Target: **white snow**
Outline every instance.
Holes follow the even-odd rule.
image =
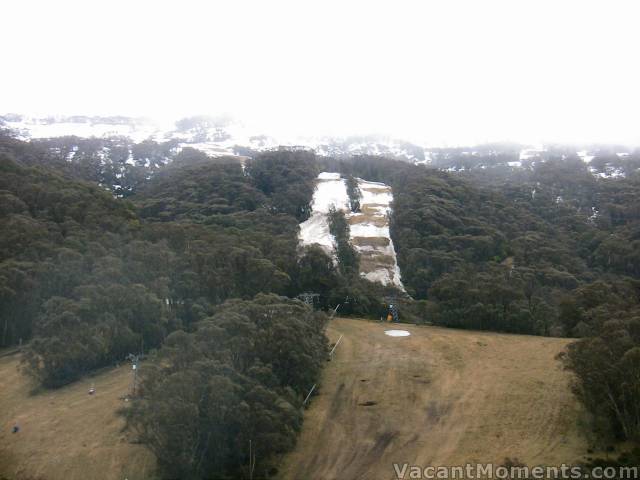
[[[133,157],[133,154],[131,149],[129,149],[129,152],[127,160],[126,159],[126,164],[134,166],[136,165],[136,163]]]
[[[393,337],[402,337],[411,336],[410,332],[409,332],[405,330],[385,330],[384,334]]]
[[[389,191],[375,191],[367,190],[367,188],[374,187],[372,190],[380,189],[380,185],[370,182],[360,181],[359,186],[362,194],[361,203],[362,205],[366,204],[381,205],[380,209],[386,213],[390,211],[390,205],[393,200],[393,194]],[[383,188],[387,188],[385,185]]]
[[[318,176],[318,180],[340,180],[340,175],[339,173],[325,172],[321,172]]]
[[[604,171],[599,172],[595,167],[589,167],[589,170],[594,176],[605,179],[618,178],[626,178],[626,173],[622,169],[614,167],[610,165],[604,166]]]
[[[590,154],[588,151],[584,150],[576,152],[576,153],[579,158],[586,163],[590,163],[595,157],[595,156]]]
[[[381,227],[372,224],[362,223],[358,223],[354,224],[350,227],[352,237],[378,237],[389,238],[389,226]]]
[[[332,174],[338,177],[330,177],[328,172],[324,172],[319,175],[315,192],[313,197],[312,208],[313,212],[315,212],[327,214],[332,207],[337,210],[341,210],[347,212],[349,209],[349,202],[345,180],[341,179],[339,174]]]
[[[319,213],[313,213],[308,220],[300,224],[299,240],[302,245],[319,245],[325,252],[333,257],[335,262],[335,254],[334,250],[336,246],[334,237],[330,234],[328,221],[325,214]]]
[[[537,157],[544,153],[546,150],[545,146],[541,144],[537,144],[525,149],[521,150],[519,156],[519,160],[521,161],[525,160],[529,160]]]
[[[87,138],[94,137],[100,138],[112,136],[125,136],[130,138],[135,142],[140,142],[148,138],[158,138],[162,131],[162,127],[153,122],[132,119],[127,123],[100,123],[96,121],[83,121],[62,117],[41,118],[23,117],[18,121],[6,121],[6,126],[19,132],[19,138],[27,139],[32,138],[51,138],[67,136],[75,136]]]

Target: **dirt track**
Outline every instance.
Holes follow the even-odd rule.
[[[341,333],[345,336],[324,372],[322,387],[305,416],[305,423],[295,451],[285,457],[280,478],[295,480],[322,480],[395,479],[392,462],[422,465],[456,465],[468,462],[502,462],[507,457],[529,464],[556,464],[579,461],[587,449],[578,425],[582,413],[568,387],[569,375],[553,357],[566,346],[567,340],[401,325],[390,326],[386,324],[356,320],[335,319],[329,327],[328,335],[334,342]],[[412,332],[410,337],[395,338],[383,335],[386,328],[401,328]]]

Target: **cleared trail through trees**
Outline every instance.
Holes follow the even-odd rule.
[[[582,411],[569,389],[570,375],[555,358],[570,340],[564,339],[465,331],[423,326],[401,325],[411,336],[391,337],[384,334],[389,324],[359,320],[336,318],[329,324],[328,335],[333,342],[343,335],[340,346],[326,366],[318,392],[305,414],[305,422],[296,449],[283,460],[281,479],[395,479],[392,462],[406,462],[419,465],[456,465],[468,462],[504,462],[506,457],[516,458],[528,465],[574,463],[583,459],[587,446],[579,425]]]
[[[345,212],[350,228],[350,240],[360,256],[360,274],[371,281],[394,286],[404,290],[394,248],[389,229],[389,218],[393,196],[391,188],[385,184],[356,179],[361,195],[359,213],[350,212],[346,181],[339,173],[321,172],[318,177],[313,199],[311,217],[300,225],[299,241],[303,245],[318,245],[329,255],[335,258],[336,243],[330,232],[327,215],[331,208]]]

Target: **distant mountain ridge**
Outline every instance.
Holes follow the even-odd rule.
[[[137,143],[151,140],[158,143],[171,142],[176,152],[187,147],[195,148],[211,156],[236,156],[251,157],[259,152],[281,148],[289,149],[296,148],[314,150],[318,155],[339,158],[349,157],[355,155],[376,155],[426,165],[453,172],[492,168],[518,169],[529,167],[535,162],[576,157],[587,163],[593,175],[606,178],[626,176],[640,168],[640,152],[627,146],[617,145],[524,145],[513,143],[497,143],[467,147],[433,147],[383,135],[321,136],[292,136],[285,138],[259,131],[252,131],[240,122],[228,116],[198,116],[186,117],[173,122],[160,122],[149,118],[120,116],[86,116],[82,115],[64,116],[31,117],[18,114],[0,115],[0,126],[12,130],[19,139],[43,139],[73,136],[84,138],[103,138],[123,136]]]

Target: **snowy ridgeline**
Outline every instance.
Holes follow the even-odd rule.
[[[393,196],[390,187],[382,183],[368,182],[358,178],[358,184],[362,194],[360,213],[350,212],[346,183],[339,173],[322,172],[318,177],[312,203],[312,213],[309,219],[300,225],[299,241],[303,245],[318,245],[335,259],[335,238],[330,234],[327,214],[332,206],[343,211],[350,225],[351,242],[360,255],[360,274],[368,280],[388,285],[390,284],[404,290],[393,244],[390,237],[388,216]]]
[[[178,128],[175,122],[167,120],[160,121],[147,118],[66,116],[38,118],[13,114],[4,115],[0,114],[0,128],[5,127],[15,131],[18,137],[24,140],[70,136],[104,138],[114,136],[125,136],[137,143],[150,139],[158,142],[175,141],[179,149],[187,147],[198,149],[211,156],[246,155],[247,150],[256,152],[272,150],[281,147],[313,149],[318,155],[329,156],[347,156],[360,154],[379,155],[418,161],[423,156],[421,147],[413,146],[402,140],[376,136],[354,137],[300,136],[296,135],[268,134],[254,126],[248,126],[239,121],[222,118],[204,117],[202,124],[196,121],[188,128]]]
[[[437,168],[451,172],[461,172],[469,169],[488,169],[490,165],[481,163],[471,168],[460,163],[461,159],[470,159],[507,152],[512,155],[513,149],[504,150],[470,149],[455,148],[443,153],[436,146],[422,143],[412,143],[390,137],[373,135],[340,137],[330,136],[268,134],[263,130],[226,117],[192,117],[175,122],[168,120],[159,121],[146,118],[69,116],[39,118],[13,114],[0,115],[0,128],[10,128],[22,140],[68,136],[104,138],[114,136],[125,136],[137,143],[150,139],[160,143],[170,141],[175,143],[175,153],[186,147],[198,149],[210,156],[251,156],[255,152],[274,150],[281,147],[293,149],[311,149],[321,156],[337,157],[357,155],[376,155],[407,160],[418,165],[431,165],[436,161]],[[544,162],[549,155],[555,155],[543,144],[524,146],[519,150],[519,157],[493,166],[507,166],[514,169],[529,168],[526,164]],[[617,178],[626,176],[625,170],[611,162],[597,168],[589,164],[596,158],[598,150],[581,149],[573,152],[589,166],[589,170],[594,176],[602,178]],[[615,152],[616,157],[624,159],[630,156],[630,150]],[[562,157],[569,155],[572,150],[567,146],[562,149]],[[192,120],[179,127],[186,120]]]

